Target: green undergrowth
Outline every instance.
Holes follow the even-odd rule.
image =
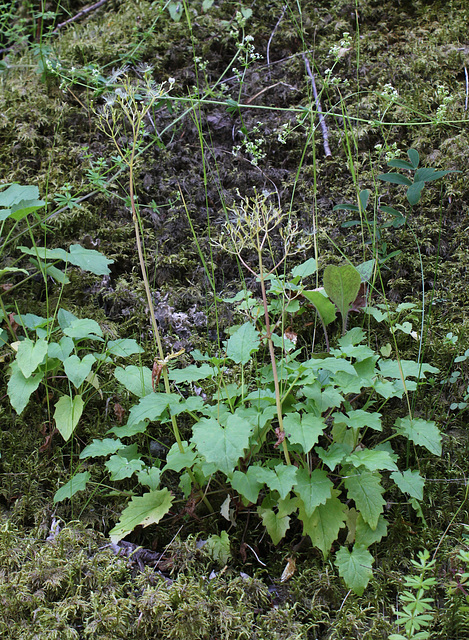
[[[336,590],[336,598],[343,597],[333,575],[313,569],[310,584],[295,584],[290,588],[279,585],[270,587],[261,578],[218,566],[203,549],[197,549],[194,538],[185,543],[174,543],[164,550],[165,575],[148,566],[139,570],[135,563],[116,555],[105,538],[93,531],[69,527],[49,533],[50,541],[26,535],[4,522],[0,534],[0,554],[2,558],[2,569],[0,573],[0,602],[2,606],[0,629],[3,637],[13,640],[31,638],[95,638],[99,640],[133,638],[211,639],[215,637],[230,639],[247,638],[278,639],[316,637],[315,632],[327,622],[331,613],[323,594]],[[301,590],[301,601],[295,595]]]
[[[469,336],[467,314],[467,86],[469,13],[465,2],[280,2],[262,3],[125,1],[108,4],[53,32],[57,24],[79,11],[82,3],[2,4],[0,82],[0,172],[2,184],[34,185],[44,202],[40,216],[12,226],[2,210],[2,345],[2,363],[0,503],[6,562],[0,587],[14,638],[45,637],[188,637],[187,618],[196,619],[196,638],[387,638],[391,632],[417,638],[418,628],[405,626],[404,606],[428,595],[429,614],[419,632],[443,640],[467,637],[464,523],[467,519],[467,429]],[[128,565],[102,546],[127,503],[161,491],[162,507],[147,530],[142,514],[117,532],[147,546],[166,546],[177,532],[195,534],[232,558],[219,566],[192,542],[170,544],[173,584]],[[263,273],[251,268],[258,255],[237,236],[238,247],[227,251],[227,228],[257,193],[279,204],[283,226],[303,236],[286,264],[268,274],[263,295]],[[374,386],[355,390],[342,372],[320,369],[322,394],[345,390],[342,405],[319,411],[304,370],[318,355],[331,366],[361,367],[351,351],[377,358],[367,373],[382,377],[379,363],[429,363],[425,376],[397,373],[381,383],[416,387],[388,398],[379,432]],[[318,544],[311,501],[305,512],[305,489],[291,468],[323,473],[328,447],[354,448],[326,470],[334,487],[327,499],[336,511],[327,536]],[[349,308],[329,283],[328,294],[336,306],[337,321],[318,296],[327,269],[341,268],[373,264],[373,277],[361,277],[370,309]],[[135,133],[131,118],[114,129],[105,126],[134,90],[138,106],[145,88],[156,92]],[[68,263],[71,246],[100,252],[110,261],[108,270],[94,275]],[[436,554],[428,592],[418,593],[415,561],[424,549]],[[417,165],[452,174],[408,198]],[[227,463],[209,441],[229,426],[238,436]],[[301,435],[303,417],[316,410],[322,438],[313,445]],[[54,540],[44,542],[55,517],[79,521],[95,530],[65,528]],[[370,483],[375,505],[367,505],[350,478],[358,470]],[[328,154],[305,60],[313,71],[328,132]],[[343,429],[355,410],[375,417],[361,432]],[[264,263],[268,272],[282,248],[282,234],[273,234]],[[270,330],[261,307],[265,295],[277,333],[273,360]],[[134,229],[139,228],[148,287],[141,281]],[[253,393],[264,394],[257,403],[272,433],[257,430]],[[418,482],[413,486],[390,482],[398,467]],[[312,533],[317,547],[295,552],[302,533]],[[44,246],[57,251],[55,265],[37,263]],[[123,354],[113,349],[119,338],[139,345]],[[136,413],[151,389],[158,405]],[[271,474],[290,474],[292,494]],[[292,578],[280,585],[279,575],[295,562]],[[133,379],[137,367],[144,378],[143,393]],[[308,274],[300,269],[313,256],[317,264]],[[365,546],[357,543],[367,526],[372,533]],[[171,394],[161,388],[167,371],[171,376]],[[362,597],[347,592],[343,580],[358,592],[368,583]],[[154,336],[160,331],[163,353],[157,353]],[[76,334],[82,320],[95,330]],[[14,325],[26,313],[31,316],[22,329]],[[67,285],[59,278],[65,256]],[[128,151],[136,150],[128,178]],[[280,391],[276,389],[276,361],[280,366]],[[401,178],[377,179],[397,170]]]
[[[189,640],[210,640],[214,638],[260,640],[303,639],[340,640],[386,640],[393,629],[393,597],[400,588],[401,574],[385,559],[373,579],[366,596],[359,598],[346,592],[333,568],[316,561],[305,553],[299,553],[297,573],[286,582],[280,581],[280,574],[273,574],[248,562],[240,570],[236,563],[220,564],[213,559],[207,547],[192,536],[185,542],[174,541],[162,549],[161,562],[156,567],[137,564],[138,548],[134,546],[129,557],[118,556],[105,537],[76,523],[62,528],[62,523],[54,518],[52,528],[43,525],[28,533],[3,520],[0,529],[0,601],[2,608],[0,631],[5,639],[17,640],[31,638],[95,638],[99,640],[137,638],[169,638]],[[436,567],[427,574],[433,587],[429,601],[437,600],[429,609],[438,624],[431,638],[465,639],[464,594],[456,585],[466,583],[468,557],[464,546],[448,555],[446,564],[439,561],[443,554],[437,556]],[[412,591],[419,582],[409,578],[405,585]],[[408,563],[408,575],[412,575],[412,564]],[[450,611],[452,615],[444,615],[443,609]]]

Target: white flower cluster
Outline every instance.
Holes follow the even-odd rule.
[[[437,85],[437,97],[441,102],[438,108],[436,113],[435,118],[436,123],[441,123],[446,119],[448,108],[453,100],[453,96],[451,96],[448,89],[443,85]]]
[[[352,45],[352,38],[349,32],[343,32],[343,36],[339,43],[332,46],[329,51],[329,55],[337,61],[345,55],[350,49]]]
[[[384,98],[391,101],[391,102],[395,102],[399,97],[399,94],[397,90],[390,83],[386,83],[379,92],[379,95]]]
[[[397,142],[394,142],[391,146],[387,146],[384,156],[386,162],[398,158],[401,154],[401,150],[397,146]],[[382,153],[383,149],[383,144],[379,143],[374,145],[374,149],[380,154]]]

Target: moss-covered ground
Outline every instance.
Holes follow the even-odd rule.
[[[164,554],[160,564],[142,563],[116,554],[107,537],[135,486],[130,479],[110,487],[98,458],[87,465],[97,489],[76,494],[72,500],[53,505],[54,492],[69,479],[82,448],[117,424],[119,417],[113,406],[130,409],[129,395],[111,381],[90,400],[71,445],[55,434],[49,411],[53,389],[37,394],[19,417],[6,397],[10,349],[2,348],[0,416],[0,636],[5,639],[132,638],[222,639],[386,639],[392,631],[397,594],[418,549],[437,550],[434,639],[468,638],[468,614],[460,610],[465,590],[449,596],[448,585],[458,573],[457,550],[468,546],[463,534],[468,523],[467,485],[469,444],[466,410],[449,408],[464,401],[468,382],[467,362],[452,362],[469,348],[469,249],[468,130],[469,8],[466,0],[371,0],[236,2],[113,0],[60,27],[86,7],[82,0],[13,1],[2,3],[0,81],[0,182],[37,186],[47,206],[41,222],[31,230],[23,227],[2,246],[2,266],[24,266],[16,246],[35,243],[67,248],[72,242],[95,248],[114,260],[110,275],[102,278],[71,270],[71,283],[63,289],[36,276],[10,291],[8,278],[2,279],[2,299],[8,313],[52,314],[57,303],[81,317],[95,318],[110,336],[134,337],[147,349],[140,362],[152,365],[151,329],[140,274],[128,197],[128,175],[119,163],[115,145],[100,127],[99,113],[110,87],[124,74],[141,82],[148,64],[154,81],[164,84],[171,98],[156,103],[146,120],[135,176],[149,276],[165,348],[215,352],[234,316],[218,299],[241,289],[243,274],[237,261],[217,242],[232,203],[267,189],[313,242],[320,267],[350,260],[354,265],[377,256],[383,261],[374,302],[413,302],[424,311],[424,333],[419,312],[402,313],[399,322],[410,322],[423,340],[399,333],[398,344],[402,358],[422,357],[442,372],[415,399],[418,415],[435,420],[443,433],[443,456],[420,455],[411,459],[427,479],[422,519],[396,498],[388,503],[389,535],[376,547],[373,579],[362,597],[347,593],[333,564],[304,541],[298,526],[278,548],[269,543],[257,519],[230,533],[232,558],[227,564],[214,562],[199,542],[226,529],[223,518],[179,508],[155,528],[134,531],[129,541]],[[427,186],[419,203],[410,208],[403,187],[378,181],[390,156],[406,159],[408,148],[418,149],[422,165],[456,172]],[[361,189],[368,189],[408,217],[405,227],[382,226],[389,219],[379,212],[357,226],[341,226],[355,217],[351,211],[332,209],[339,203],[355,203]],[[327,155],[304,57],[308,57],[322,103],[331,154]],[[369,329],[374,348],[389,341],[389,331],[376,323]],[[279,579],[290,555],[296,558],[296,572],[288,582]],[[310,342],[309,328],[295,326],[300,342]],[[130,130],[123,128],[117,137],[122,149],[129,143]],[[155,435],[165,445],[172,445],[170,432]],[[311,249],[299,253],[298,262],[309,257]],[[254,280],[245,284],[257,292]]]

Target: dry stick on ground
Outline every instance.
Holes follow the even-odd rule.
[[[88,13],[97,9],[101,6],[107,2],[107,0],[100,0],[89,7],[87,7],[71,18],[57,25],[53,32],[54,34],[58,32],[59,29],[66,25],[79,19]]]
[[[307,57],[304,54],[303,57],[307,73],[311,81],[316,108],[319,115],[319,123],[322,131],[323,137],[323,145],[326,157],[331,157],[332,155],[329,145],[328,140],[329,135],[321,105],[318,94],[314,75],[309,64]]]
[[[280,23],[283,18],[287,8],[288,8],[288,4],[286,4],[283,8],[282,12],[275,26],[273,31],[270,36],[267,46],[266,57],[267,61],[267,65],[269,69],[269,79],[271,78],[270,65],[270,46],[273,38],[277,30]]]
[[[466,111],[468,110],[468,106],[469,88],[469,80],[468,73],[466,65],[464,68],[465,73],[466,89],[465,112]]]

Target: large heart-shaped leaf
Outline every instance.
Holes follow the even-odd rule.
[[[240,457],[242,456],[249,443],[249,438],[253,429],[250,423],[246,420],[230,414],[227,419],[225,428],[218,421],[212,418],[202,418],[193,428],[193,439],[199,452],[206,458],[207,462],[212,462],[216,464],[219,470],[223,471],[226,475],[230,475],[234,470]]]
[[[31,395],[38,387],[43,378],[43,372],[40,372],[27,378],[23,374],[19,367],[17,362],[13,361],[10,367],[11,375],[7,387],[7,394],[10,400],[11,405],[18,414],[21,414],[28,402]]]
[[[43,361],[48,349],[48,342],[44,339],[40,339],[35,342],[27,338],[26,339],[18,343],[17,357],[16,359],[19,367],[25,378],[29,378],[31,375]]]
[[[372,565],[374,560],[371,554],[365,549],[361,547],[354,547],[351,553],[346,547],[341,547],[337,553],[335,563],[338,568],[339,573],[346,583],[346,586],[359,596],[361,596],[369,581],[372,575]]]
[[[358,271],[351,265],[336,266],[330,265],[325,269],[323,280],[324,288],[331,301],[336,304],[342,316],[343,322],[343,333],[345,333],[347,316],[350,306],[356,299],[361,285],[361,277]]]
[[[87,377],[95,361],[95,357],[91,354],[86,354],[82,360],[77,355],[73,354],[64,361],[64,369],[67,376],[74,386],[78,389]]]
[[[73,398],[66,396],[62,396],[55,405],[54,419],[58,430],[66,442],[68,441],[76,427],[82,414],[84,406],[84,403],[81,395],[77,395]]]

